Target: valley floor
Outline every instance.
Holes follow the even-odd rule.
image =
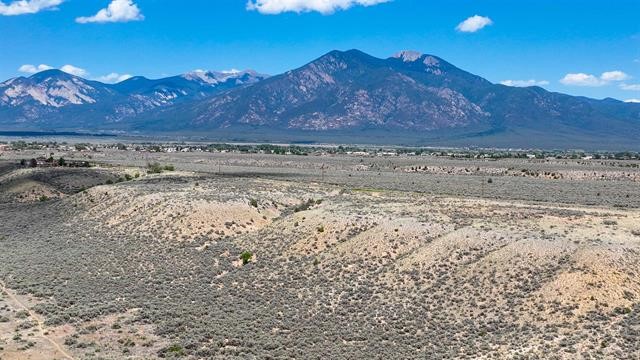
[[[125,152],[90,154],[99,166],[87,169],[19,167],[16,160],[33,156],[29,153],[7,154],[0,167],[0,359],[295,358],[330,359],[379,358],[456,358],[635,359],[640,357],[640,172],[628,162],[499,161],[405,158],[308,157],[228,154],[138,154]],[[146,162],[174,163],[177,170],[147,175]],[[251,260],[244,265],[240,254],[251,252]]]

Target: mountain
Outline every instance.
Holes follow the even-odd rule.
[[[211,139],[245,141],[291,141],[471,146],[624,149],[640,149],[640,104],[626,103],[612,99],[598,100],[550,92],[538,87],[517,88],[492,83],[483,78],[460,69],[436,56],[406,50],[384,60],[356,50],[331,52],[301,67],[270,78],[250,71],[223,73],[199,71],[158,80],[135,77],[114,85],[92,82],[55,71],[44,72],[31,77],[10,80],[0,85],[0,126],[24,129],[112,131],[141,134],[190,135]]]
[[[333,51],[302,67],[262,81],[252,86],[234,89],[196,103],[168,108],[155,112],[136,125],[139,131],[179,131],[188,129],[209,134],[232,135],[236,139],[278,139],[328,141],[503,146],[584,147],[639,147],[637,140],[640,136],[640,106],[611,99],[597,100],[549,92],[539,87],[518,88],[495,84],[458,68],[436,56],[407,51],[401,52],[387,59],[376,58],[357,50]]]
[[[0,84],[0,126],[10,129],[31,130],[85,129],[89,130],[105,127],[122,122],[154,109],[170,106],[198,99],[202,99],[220,92],[259,81],[267,77],[250,70],[227,72],[197,71],[178,76],[154,80],[141,77],[134,77],[116,84],[105,84],[100,82],[87,80],[58,70],[47,70],[26,78],[22,77],[11,79]]]

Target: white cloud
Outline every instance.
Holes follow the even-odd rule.
[[[459,24],[456,28],[457,31],[462,32],[473,33],[478,31],[485,27],[493,24],[493,21],[488,17],[476,15],[468,18]]]
[[[117,83],[128,79],[132,77],[130,74],[121,74],[114,72],[108,74],[94,79],[95,80],[105,83]],[[47,70],[54,69],[56,68],[45,64],[41,64],[37,66],[30,64],[26,64],[19,67],[18,71],[24,73],[29,74],[33,74]],[[67,64],[58,69],[62,71],[75,76],[86,78],[91,74],[88,71],[82,68],[77,67],[73,65]]]
[[[67,64],[61,67],[60,70],[69,74],[74,75],[80,77],[84,77],[88,75],[88,72],[84,69]]]
[[[610,71],[602,73],[601,77],[601,80],[606,81],[622,81],[626,80],[630,78],[627,74],[621,71],[615,70],[617,71]]]
[[[624,84],[620,84],[620,88],[623,90],[634,91],[640,91],[640,84],[628,84],[622,83]]]
[[[503,85],[515,87],[541,86],[548,85],[550,81],[543,80],[539,80],[532,79],[528,80],[504,80],[500,82]]]
[[[86,17],[80,17],[76,18],[76,22],[84,24],[87,23],[97,23],[120,22],[139,21],[144,19],[144,17],[135,3],[131,0],[113,0],[108,6],[107,8],[99,10],[94,16]]]
[[[625,100],[624,102],[629,103],[640,103],[640,99],[627,99],[629,100]]]
[[[594,87],[603,86],[608,84],[612,82],[616,82],[626,80],[632,78],[627,74],[618,70],[608,71],[603,73],[598,77],[590,74],[582,73],[569,73],[565,75],[566,76],[559,81],[564,85],[577,86],[583,86]]]
[[[39,72],[48,70],[56,68],[45,64],[41,64],[37,66],[29,64],[26,64],[19,67],[18,71],[29,74],[34,74]],[[59,70],[63,71],[70,74],[77,76],[84,77],[89,74],[86,70],[69,64],[62,66]]]
[[[565,77],[560,80],[561,84],[572,86],[586,86],[595,87],[604,85],[605,83],[597,77],[593,75],[589,74],[581,73],[570,73],[565,75]]]
[[[6,5],[3,1],[0,1],[0,15],[11,16],[15,15],[32,14],[37,13],[43,10],[52,9],[61,4],[65,0],[16,0],[18,1],[13,1]]]
[[[106,75],[98,77],[96,80],[105,83],[113,84],[114,83],[118,83],[122,81],[126,80],[132,77],[131,75],[127,74],[110,73]]]
[[[329,14],[333,13],[337,10],[345,10],[356,5],[367,6],[371,6],[391,1],[392,0],[249,0],[246,6],[247,10],[254,10],[264,14],[279,14],[285,12],[294,12],[298,13],[315,11],[324,14]]]
[[[29,64],[27,64],[20,66],[21,67],[17,70],[20,72],[30,74],[34,74],[43,71],[52,69],[54,68],[50,66],[45,64],[41,64],[37,66]]]

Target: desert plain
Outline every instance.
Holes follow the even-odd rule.
[[[640,355],[640,171],[638,160],[564,159],[463,159],[444,156],[370,156],[350,154],[293,155],[185,152],[143,152],[103,147],[83,151],[37,150],[3,151],[0,161],[0,359],[220,359],[224,358],[297,359],[638,359]],[[90,167],[28,166],[29,160],[42,155],[92,163]],[[160,172],[148,166],[160,163]]]

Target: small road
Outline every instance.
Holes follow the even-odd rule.
[[[75,358],[71,355],[59,344],[54,340],[45,334],[46,332],[44,324],[38,316],[29,308],[18,299],[13,292],[6,287],[4,282],[0,279],[0,289],[15,303],[23,310],[27,312],[31,318],[35,320],[41,337],[48,341],[55,349],[67,359],[75,360]]]

